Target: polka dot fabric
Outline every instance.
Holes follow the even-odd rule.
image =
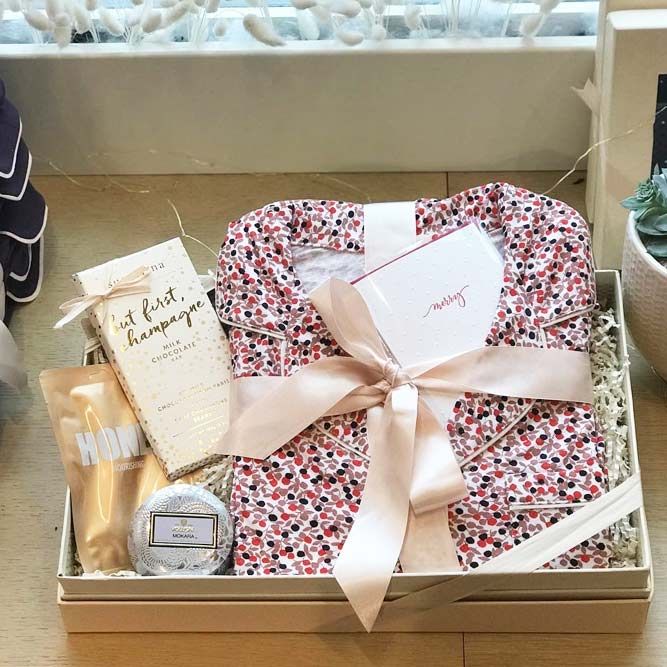
[[[584,503],[606,492],[607,480],[602,443],[591,406],[507,397],[465,394],[458,398],[446,427],[471,494],[450,508],[450,528],[457,544],[459,560],[464,568],[473,568],[553,524]],[[264,206],[231,223],[219,257],[216,303],[220,318],[229,324],[235,376],[293,374],[303,365],[327,356],[343,354],[303,291],[291,253],[295,246],[310,246],[341,252],[364,253],[363,205],[330,201],[285,201]],[[588,313],[596,302],[588,226],[574,210],[559,202],[507,184],[489,184],[443,200],[426,199],[415,202],[415,226],[421,240],[474,221],[489,233],[501,235],[505,260],[503,284],[495,317],[486,339],[486,345],[546,346],[577,350],[588,350],[590,323]],[[237,458],[231,508],[238,520],[234,552],[236,573],[246,575],[331,573],[361,501],[368,462],[364,412],[320,420],[263,462]],[[609,535],[606,531],[544,566],[558,568],[607,567],[610,559]]]

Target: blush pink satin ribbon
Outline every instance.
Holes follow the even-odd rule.
[[[107,299],[124,296],[150,292],[150,268],[141,265],[121,278],[105,291],[83,295],[69,300],[60,305],[60,310],[65,314],[53,327],[57,329],[61,328],[89,308],[105,303]]]
[[[466,392],[588,403],[592,402],[592,385],[588,354],[574,351],[507,346],[480,348],[444,361],[436,360],[416,366],[401,368],[389,355],[360,292],[346,282],[332,278],[310,296],[314,304],[336,341],[350,356],[336,356],[311,362],[289,377],[237,379],[240,390],[246,393],[245,407],[234,420],[216,450],[220,453],[258,459],[266,458],[321,417],[345,414],[366,408],[370,458],[361,506],[333,570],[335,577],[365,628],[370,632],[378,614],[399,557],[404,571],[449,570],[457,567],[455,547],[449,531],[447,505],[467,495],[466,485],[447,435],[419,394],[422,389],[455,399]]]

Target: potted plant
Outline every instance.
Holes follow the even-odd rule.
[[[662,378],[667,380],[667,337],[664,332],[667,321],[667,169],[659,170],[657,166],[652,177],[638,185],[634,195],[624,200],[621,205],[630,210],[623,256],[622,275],[624,302],[628,325],[637,347]]]

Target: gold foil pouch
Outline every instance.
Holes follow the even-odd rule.
[[[107,572],[131,569],[127,548],[127,540],[129,525],[136,510],[153,492],[169,484],[148,443],[133,411],[110,365],[100,364],[81,367],[47,370],[40,373],[40,381],[61,455],[71,493],[74,528],[79,557],[85,573],[98,571]]]

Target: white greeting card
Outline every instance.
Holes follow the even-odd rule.
[[[401,255],[358,279],[354,283],[365,299],[377,328],[397,361],[404,367],[438,358],[449,358],[483,345],[495,315],[503,278],[503,260],[493,243],[475,224],[471,223],[407,251]]]

